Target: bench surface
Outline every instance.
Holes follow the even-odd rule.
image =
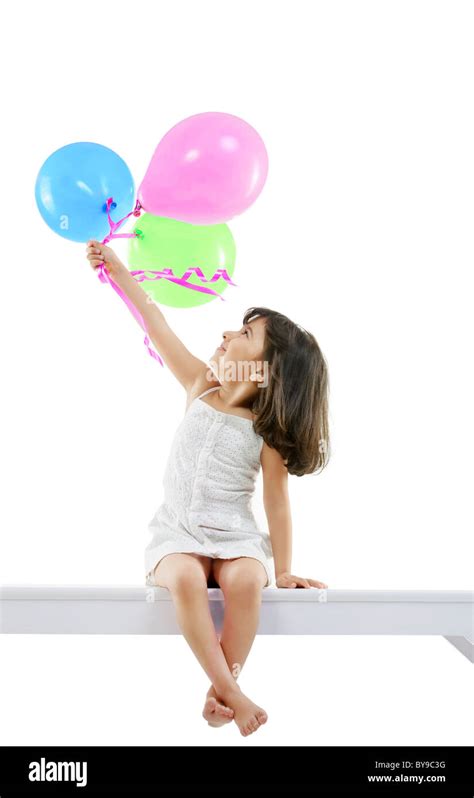
[[[442,635],[469,659],[474,662],[474,591],[464,590],[349,590],[308,588],[284,589],[269,587],[263,588],[258,634],[401,635]],[[166,588],[136,585],[13,585],[0,586],[0,632],[6,634],[180,634],[171,594]],[[207,588],[211,612],[217,632],[221,631],[225,605],[221,588]]]

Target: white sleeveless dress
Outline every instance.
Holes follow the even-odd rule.
[[[151,537],[145,551],[146,584],[153,585],[153,570],[164,556],[171,553],[195,553],[214,558],[252,557],[261,562],[267,574],[267,586],[274,580],[272,547],[269,534],[259,529],[253,514],[251,503],[259,470],[263,437],[255,433],[252,420],[217,410],[201,399],[208,393],[220,388],[214,385],[192,401],[174,436],[163,480],[164,500],[147,526]]]

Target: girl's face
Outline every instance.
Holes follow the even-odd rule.
[[[249,362],[262,361],[263,357],[265,340],[265,317],[257,317],[257,318],[241,327],[239,331],[224,331],[222,344],[215,350],[214,356],[220,365],[244,361]]]

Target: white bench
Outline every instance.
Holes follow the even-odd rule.
[[[385,590],[293,589],[266,587],[263,592],[258,634],[297,635],[442,635],[470,660],[474,663],[474,591],[452,590]],[[0,632],[6,634],[180,634],[170,593],[166,588],[140,586],[49,585],[0,585]],[[221,631],[224,608],[223,594],[219,588],[208,588],[212,616],[217,632]]]

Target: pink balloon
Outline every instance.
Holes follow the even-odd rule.
[[[222,223],[243,212],[257,199],[265,183],[268,171],[268,155],[262,139],[255,129],[242,119],[230,114],[218,112],[205,112],[188,117],[171,128],[160,141],[138,190],[138,198],[141,205],[148,213],[196,224],[209,224]]]

